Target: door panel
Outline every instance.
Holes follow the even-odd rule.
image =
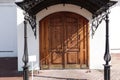
[[[58,12],[60,13],[55,13],[45,18],[41,21],[40,22],[40,61],[41,69],[60,68],[81,68],[82,65],[88,65],[88,33],[88,21],[86,19],[79,15],[73,13],[65,12]]]
[[[62,62],[62,55],[61,54],[57,54],[55,51],[54,53],[52,53],[51,59],[51,63],[54,64],[61,64]]]
[[[52,17],[52,16],[47,20],[49,20],[48,24],[49,22],[49,34],[48,32],[49,38],[49,44],[50,42],[49,47],[49,52],[51,53],[52,57],[50,58],[52,62],[52,64],[62,64],[62,60],[63,46],[63,42],[62,44],[63,40],[63,28],[62,17],[58,16],[56,17]]]
[[[76,52],[71,52],[67,53],[67,64],[76,64],[78,60],[77,54],[79,53]]]

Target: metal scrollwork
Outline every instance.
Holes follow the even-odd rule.
[[[102,21],[106,19],[106,15],[110,13],[110,11],[109,10],[105,11],[105,12],[101,14],[96,17],[96,15],[93,15],[92,25],[91,30],[92,28],[92,37],[93,37],[98,27],[101,23]]]
[[[24,13],[25,17],[25,20],[27,20],[31,26],[35,36],[36,38],[36,16],[34,15],[29,15],[28,13]]]
[[[23,10],[28,11],[36,5],[45,0],[30,0],[28,1],[23,1],[25,2],[21,5],[20,5]]]

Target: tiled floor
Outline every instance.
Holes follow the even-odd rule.
[[[83,69],[85,70],[81,69],[69,69],[65,70],[41,70],[40,69],[39,74],[34,74],[33,80],[100,80],[104,80],[104,75],[103,70],[91,70]],[[113,56],[112,54],[112,59],[111,64],[112,62],[111,73],[111,80],[120,80],[120,75],[119,77],[120,73],[120,63],[119,65],[120,59],[120,55],[114,54]],[[17,77],[17,76],[15,77],[0,77],[0,80],[23,80],[23,78],[21,77]],[[32,80],[32,79],[31,75],[29,80]]]
[[[85,70],[81,69],[70,69],[68,70],[41,70],[39,71],[40,73],[34,76],[34,80],[104,80],[104,74],[103,70],[93,70],[83,69]],[[112,54],[111,57],[112,55],[111,65],[112,63],[111,70],[111,80],[120,80],[120,75],[119,77],[120,73],[120,63],[119,65],[120,59],[120,54]]]
[[[94,70],[91,71],[87,70],[71,69],[73,70],[68,69],[70,70],[51,70],[47,71],[49,70],[43,70],[45,71],[41,70],[40,73],[40,74],[35,76],[34,79],[37,80],[93,80],[93,76],[94,78],[94,80],[100,80],[97,78],[102,78],[103,74],[102,76],[102,72]],[[95,75],[96,74],[98,75]]]

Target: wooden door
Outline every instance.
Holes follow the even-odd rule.
[[[86,19],[79,15],[73,13],[65,12],[58,12],[60,13],[55,13],[45,18],[41,21],[40,22],[40,63],[41,69],[45,69],[58,68],[56,69],[65,68],[80,68],[84,65],[88,66],[88,33],[88,21]]]

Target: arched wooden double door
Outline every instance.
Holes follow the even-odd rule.
[[[53,14],[52,14],[48,16],[42,20],[40,22],[40,65],[41,69],[53,69],[76,68],[87,68],[88,66],[88,62],[89,54],[88,56],[89,50],[88,28],[88,20],[81,16],[73,13],[67,12],[58,12]]]

